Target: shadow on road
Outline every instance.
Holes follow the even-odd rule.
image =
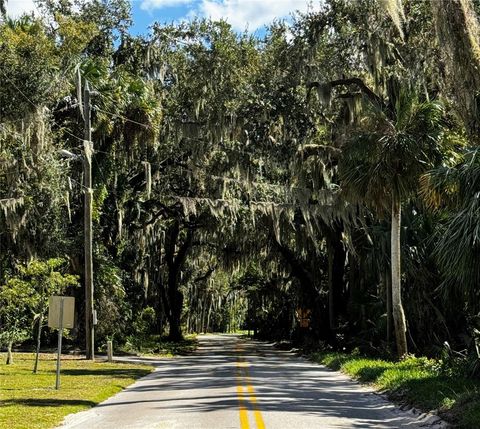
[[[141,401],[118,401],[98,405],[104,407],[141,403],[156,404],[155,408],[167,411],[176,410],[183,413],[208,413],[219,410],[238,409],[236,366],[237,359],[240,353],[248,364],[249,381],[254,387],[260,408],[263,413],[292,413],[303,415],[348,419],[348,428],[385,428],[408,427],[403,416],[397,415],[392,411],[394,407],[380,397],[359,388],[357,384],[340,374],[292,355],[288,352],[275,350],[269,344],[243,340],[238,337],[224,335],[220,337],[202,337],[199,348],[193,355],[159,363],[159,370],[147,376],[148,383],[143,383],[127,388],[128,392],[141,394]],[[150,399],[146,392],[170,392],[154,399]],[[392,418],[386,419],[386,414]],[[128,398],[137,396],[132,394]]]

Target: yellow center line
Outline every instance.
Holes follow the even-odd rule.
[[[245,368],[245,372],[246,372],[245,378],[247,382],[247,390],[250,395],[250,399],[252,403],[254,411],[254,417],[257,425],[257,429],[265,429],[265,426],[262,415],[258,407],[257,400],[255,395],[255,391],[253,387],[250,383],[250,379],[248,374],[248,370],[249,369]]]
[[[243,387],[239,384],[238,386],[237,384],[237,391],[239,403],[240,425],[240,429],[249,429],[249,426],[247,410],[245,403]]]
[[[253,409],[255,421],[257,429],[265,429],[265,424],[261,413],[259,409],[257,399],[255,394],[255,390],[251,384],[248,368],[248,364],[243,357],[239,356],[237,358],[237,392],[239,400],[240,420],[240,429],[249,429],[249,426],[247,410],[245,404],[247,399],[249,399]],[[240,354],[242,350],[237,345],[236,352]],[[243,384],[244,381],[246,385],[246,392],[244,391]]]
[[[237,392],[239,404],[240,425],[240,429],[249,429],[249,425],[248,416],[245,397],[243,386],[243,379],[242,381],[241,367],[242,363],[240,355],[239,357],[238,355],[236,364],[237,366]],[[237,354],[241,352],[240,348],[237,346],[236,350]]]

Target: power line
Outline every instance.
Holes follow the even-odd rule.
[[[143,123],[132,119],[120,114],[107,111],[97,106],[94,106],[94,109],[110,116],[119,118],[124,120],[138,125],[143,127],[152,129],[158,132],[161,130],[157,126],[150,124]],[[227,147],[222,147],[223,150],[236,153],[242,155],[249,157],[253,157],[251,153],[240,149],[231,148]],[[110,96],[100,91],[95,85],[91,84],[92,88],[96,89],[96,94],[108,100],[114,104],[119,103],[116,101]],[[202,139],[184,136],[186,138],[193,140],[203,141]]]
[[[36,104],[19,88],[18,87],[3,71],[3,70],[0,69],[0,71],[2,74],[12,85],[34,108],[37,108]]]
[[[69,176],[68,176],[70,180],[74,182],[79,185],[82,189],[82,190],[89,189],[87,188],[81,183]]]
[[[39,107],[20,89],[0,68],[0,71],[2,74],[12,85],[24,98],[26,100],[36,109]],[[78,140],[83,142],[85,140],[75,135],[69,131],[62,125],[57,122],[53,119],[51,119],[51,121],[62,129],[65,133]]]
[[[307,188],[297,187],[288,187],[284,185],[265,183],[252,181],[250,182],[229,177],[213,175],[202,171],[202,174],[208,177],[225,182],[231,182],[241,184],[242,186],[251,187],[252,185],[260,187],[260,186],[264,186],[272,188],[287,190],[296,189],[311,191]],[[158,128],[150,124],[146,124],[129,118],[120,114],[107,111],[96,106],[95,109],[101,112],[124,120],[125,121],[153,130],[158,131]],[[37,107],[6,75],[0,70],[6,78],[14,87],[32,106]],[[53,122],[60,127],[62,131],[74,138],[82,142],[85,140],[80,138],[69,131],[64,127],[53,120]],[[243,151],[239,151],[231,148],[224,148],[222,149],[233,151],[238,153],[252,155]],[[195,171],[189,169],[185,169],[194,175]],[[100,95],[108,98],[108,97],[97,90]],[[151,163],[151,165],[161,165],[159,164]],[[110,101],[114,101],[111,98]],[[108,153],[102,152],[108,155]],[[97,165],[100,167],[97,161]]]
[[[141,122],[134,120],[120,114],[107,111],[97,106],[92,107],[96,110],[108,115],[122,119],[128,122],[134,123],[140,126],[142,126],[146,128],[151,128],[155,130],[155,131],[159,131],[160,130],[156,127],[150,124],[141,123]],[[110,96],[104,93],[98,89],[95,85],[91,84],[92,88],[96,90],[96,94],[100,95],[102,97],[107,99],[114,104],[118,104],[118,101],[116,101]]]
[[[82,142],[83,142],[83,139],[75,135],[63,126],[51,118],[51,122],[56,125],[60,127],[61,131]],[[0,127],[2,127],[4,131],[8,132],[15,135],[18,138],[23,139],[25,136],[18,132],[14,130],[10,129],[8,129],[8,124],[4,123],[0,123]],[[14,123],[26,120],[24,119],[19,119],[21,120],[16,120],[10,122]]]
[[[78,140],[79,141],[83,142],[85,140],[75,135],[69,131],[64,127],[60,125],[60,124],[53,120],[53,123],[60,127],[61,131],[64,132],[70,136]]]
[[[109,112],[96,106],[95,105],[94,109],[108,115],[122,119],[128,122],[134,123],[138,125],[143,127],[152,129],[158,132],[160,131],[158,127],[152,125],[139,122],[117,113]],[[252,154],[243,150],[226,147],[221,147],[222,150],[228,151],[243,155],[251,158]],[[203,140],[191,138],[189,139],[202,141]],[[189,137],[184,137],[187,138]]]
[[[252,187],[265,187],[270,188],[281,189],[287,192],[293,189],[307,191],[311,192],[313,190],[308,188],[295,186],[261,182],[244,180],[231,177],[224,176],[220,176],[208,173],[198,168],[194,169],[186,168],[188,167],[179,167],[184,170],[193,175],[198,174],[205,176],[218,181],[225,182],[236,183],[243,186],[247,190]],[[141,162],[147,162],[151,165],[161,167],[164,163],[170,159],[169,157],[157,163],[144,160]],[[104,151],[97,150],[94,152],[104,154],[110,156],[111,154]]]
[[[124,120],[125,121],[133,123],[146,128],[152,129],[155,131],[159,131],[159,129],[158,128],[153,126],[153,125],[142,123],[131,119],[117,113],[109,112],[100,108],[97,106],[95,106],[94,109],[101,112]]]
[[[95,95],[99,95],[102,97],[107,99],[115,105],[118,104],[118,100],[114,100],[111,96],[100,90],[96,85],[92,84],[93,83],[89,81],[90,84],[92,88],[96,91],[95,94]]]

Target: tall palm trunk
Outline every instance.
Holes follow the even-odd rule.
[[[392,329],[392,301],[391,278],[391,273],[386,269],[384,274],[385,278],[384,278],[386,298],[386,310],[387,316],[386,320],[387,324],[386,333],[386,339],[387,345],[390,349]]]
[[[401,203],[395,200],[392,205],[391,236],[391,259],[392,281],[391,285],[392,291],[392,308],[398,357],[402,358],[408,352],[406,334],[406,323],[404,311],[402,303],[401,292],[401,253],[400,255],[401,245],[400,235],[401,227]]]

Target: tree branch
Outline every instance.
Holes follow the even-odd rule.
[[[215,267],[210,267],[205,274],[202,275],[197,277],[194,281],[195,283],[208,279],[215,271],[217,267],[218,266],[213,266]]]
[[[379,96],[364,83],[362,79],[355,77],[350,78],[345,78],[332,81],[329,82],[332,88],[339,86],[348,86],[353,85],[357,86],[360,91],[373,103],[378,105],[383,108],[386,107],[383,99]],[[318,88],[323,84],[319,82],[311,82],[307,84],[308,93],[313,88]]]

